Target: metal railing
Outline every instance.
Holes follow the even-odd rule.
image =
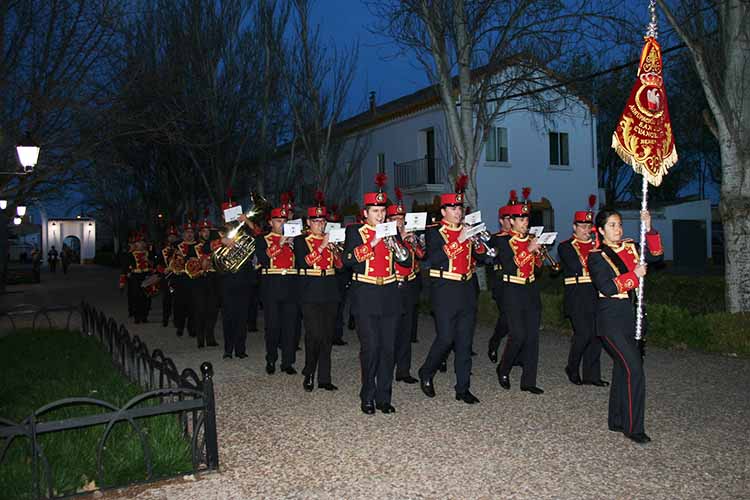
[[[179,373],[174,362],[158,349],[150,354],[146,345],[138,336],[131,337],[126,328],[85,302],[78,309],[81,316],[81,335],[95,336],[106,350],[113,363],[123,375],[146,390],[120,407],[105,401],[83,397],[61,399],[39,408],[21,422],[0,418],[0,436],[4,441],[0,454],[0,467],[14,439],[27,437],[31,443],[32,491],[36,498],[54,498],[71,494],[56,492],[53,483],[52,465],[48,462],[38,438],[43,434],[97,426],[106,426],[96,450],[97,486],[101,489],[125,486],[121,484],[106,485],[104,477],[103,452],[113,428],[118,422],[128,422],[137,435],[142,447],[147,473],[146,482],[162,478],[154,477],[150,448],[145,433],[137,423],[141,419],[170,414],[176,414],[184,436],[191,445],[192,471],[181,471],[180,474],[218,469],[219,463],[212,364],[205,362],[200,365],[201,378],[190,367]],[[44,415],[64,407],[92,406],[108,410],[103,413],[52,421],[39,421]]]
[[[430,184],[444,184],[448,183],[448,177],[444,162],[438,158],[423,158],[400,163],[394,163],[394,169],[395,185],[404,188],[414,188]]]

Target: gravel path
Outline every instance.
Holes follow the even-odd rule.
[[[298,498],[302,499],[367,498],[564,498],[733,499],[750,498],[750,405],[747,388],[750,384],[750,360],[704,354],[650,349],[646,362],[647,384],[646,427],[654,442],[641,447],[606,429],[608,389],[569,385],[563,372],[569,340],[552,332],[541,333],[539,385],[547,391],[540,397],[518,391],[519,369],[511,373],[512,391],[500,389],[485,350],[490,331],[483,328],[476,333],[472,389],[482,403],[471,406],[454,401],[452,363],[448,373],[435,376],[437,397],[431,400],[423,396],[417,385],[395,384],[393,399],[397,414],[366,416],[359,411],[358,343],[353,332],[345,331],[346,347],[334,347],[333,381],[341,390],[303,392],[301,375],[265,375],[262,332],[249,335],[248,359],[221,360],[222,348],[196,350],[193,338],[176,338],[173,328],[161,328],[159,303],[155,305],[150,324],[127,324],[132,334],[138,334],[152,350],[159,347],[174,359],[179,369],[198,366],[205,359],[215,366],[221,471],[217,474],[204,474],[194,481],[173,481],[106,494],[104,498],[191,499]],[[45,284],[49,291],[23,297],[27,301],[45,296],[47,300],[88,295],[88,300],[125,322],[125,300],[114,291],[116,271],[93,268],[76,268],[64,283],[59,276]],[[434,332],[429,316],[420,318],[419,344],[415,344],[413,375],[425,356]],[[611,363],[604,353],[603,373],[610,374]],[[298,352],[297,370],[304,364]],[[216,333],[221,343],[221,326]]]

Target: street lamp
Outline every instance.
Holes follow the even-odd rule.
[[[19,205],[18,207],[17,205],[17,215],[21,217],[23,217],[26,213],[26,206]]]
[[[7,207],[8,201],[3,199],[4,200],[0,200],[0,210],[5,210]]]
[[[13,224],[17,226],[21,224],[22,220],[21,217],[14,217],[13,222]]]
[[[32,172],[34,167],[37,163],[40,150],[39,145],[31,138],[31,134],[27,131],[23,138],[19,142],[16,147],[18,157],[21,164],[24,168],[24,173],[28,173]]]

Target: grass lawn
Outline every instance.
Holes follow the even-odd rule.
[[[68,397],[89,397],[105,401],[119,407],[135,396],[146,391],[131,383],[115,369],[99,343],[93,337],[85,338],[76,332],[57,330],[30,331],[26,329],[0,338],[0,416],[18,423],[46,404]],[[74,492],[96,480],[96,454],[105,425],[45,434],[38,438],[52,469],[54,490],[59,494]],[[155,477],[169,476],[192,470],[190,445],[182,436],[176,414],[137,420],[147,436]],[[129,424],[120,422],[115,426],[106,443],[103,454],[104,474],[104,486],[114,486],[147,479],[147,472],[140,440]],[[29,440],[16,438],[0,467],[0,499],[15,499],[32,498],[31,483],[31,457]],[[106,411],[92,406],[74,406],[56,410],[44,415],[41,420],[48,421],[94,414]]]

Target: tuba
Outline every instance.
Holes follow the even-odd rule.
[[[232,241],[232,245],[228,246],[222,245],[213,251],[211,256],[215,267],[220,271],[234,273],[238,272],[245,262],[252,257],[256,250],[255,238],[251,230],[244,222],[240,222],[224,236]],[[256,214],[256,208],[254,198],[251,193],[251,202],[250,209],[244,214],[248,219]]]

